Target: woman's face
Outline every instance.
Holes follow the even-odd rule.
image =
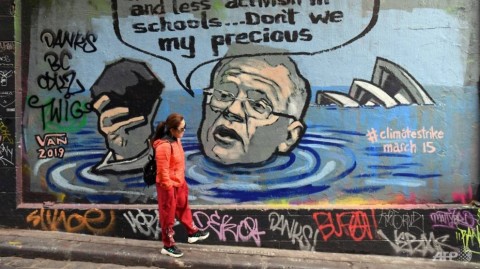
[[[178,139],[182,138],[185,132],[186,124],[185,120],[182,120],[180,124],[177,128],[172,128],[171,130],[172,136]]]

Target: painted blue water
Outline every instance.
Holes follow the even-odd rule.
[[[402,106],[386,109],[381,107],[361,108],[318,107],[312,103],[306,117],[307,131],[296,149],[286,156],[279,156],[258,167],[224,167],[208,160],[200,152],[196,133],[200,120],[198,111],[190,108],[196,106],[201,107],[201,95],[198,91],[191,105],[179,107],[177,101],[183,93],[164,93],[162,105],[157,116],[157,122],[173,111],[185,114],[189,127],[183,141],[187,159],[187,176],[192,204],[213,204],[258,203],[275,200],[287,200],[293,203],[303,203],[325,200],[332,202],[351,196],[377,200],[391,201],[396,194],[406,198],[413,196],[424,201],[447,200],[455,186],[469,185],[475,172],[474,161],[463,158],[475,154],[471,143],[475,141],[474,132],[468,129],[478,125],[476,114],[472,116],[471,111],[478,111],[473,88],[450,89],[435,87],[428,90],[436,102],[435,106]],[[142,203],[155,198],[154,188],[145,189],[140,174],[98,175],[91,173],[91,168],[100,160],[106,151],[103,137],[97,132],[96,115],[91,112],[87,127],[74,134],[69,134],[69,146],[64,160],[52,159],[37,162],[34,177],[45,176],[50,192],[67,193],[67,199],[109,203],[133,202]],[[412,138],[383,139],[378,136],[383,131],[401,131],[407,128],[414,131],[423,129],[443,132],[443,137],[426,139]],[[395,143],[416,146],[389,153],[385,145]],[[374,129],[377,133],[377,141],[369,141],[367,134]],[[456,99],[446,99],[445,92],[460,92]],[[71,174],[75,177],[65,177]]]

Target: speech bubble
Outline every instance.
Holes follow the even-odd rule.
[[[237,44],[253,44],[271,48],[275,52],[261,51],[247,51],[233,57],[268,55],[282,55],[311,56],[336,50],[349,45],[363,37],[373,29],[377,21],[380,8],[380,0],[351,1],[347,0],[174,0],[170,1],[158,0],[112,0],[112,11],[114,31],[120,42],[133,49],[170,63],[176,80],[190,95],[194,96],[190,81],[193,74],[199,67],[224,59],[229,46]]]

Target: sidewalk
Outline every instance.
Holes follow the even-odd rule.
[[[0,256],[18,256],[26,258],[40,258],[56,260],[86,261],[100,263],[111,263],[128,266],[152,266],[166,268],[315,268],[370,268],[374,269],[387,268],[420,268],[424,269],[443,268],[480,268],[480,263],[471,263],[447,261],[435,261],[431,259],[413,258],[407,258],[391,256],[349,254],[339,253],[326,253],[276,249],[205,245],[199,244],[176,244],[186,254],[182,257],[177,259],[160,254],[161,245],[160,241],[126,239],[110,237],[46,231],[10,229],[0,229]]]

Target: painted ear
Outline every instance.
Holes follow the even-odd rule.
[[[294,121],[289,125],[287,129],[288,131],[288,135],[286,141],[282,142],[277,148],[278,152],[287,152],[291,150],[293,146],[297,143],[302,136],[305,128],[302,122],[298,121]]]

